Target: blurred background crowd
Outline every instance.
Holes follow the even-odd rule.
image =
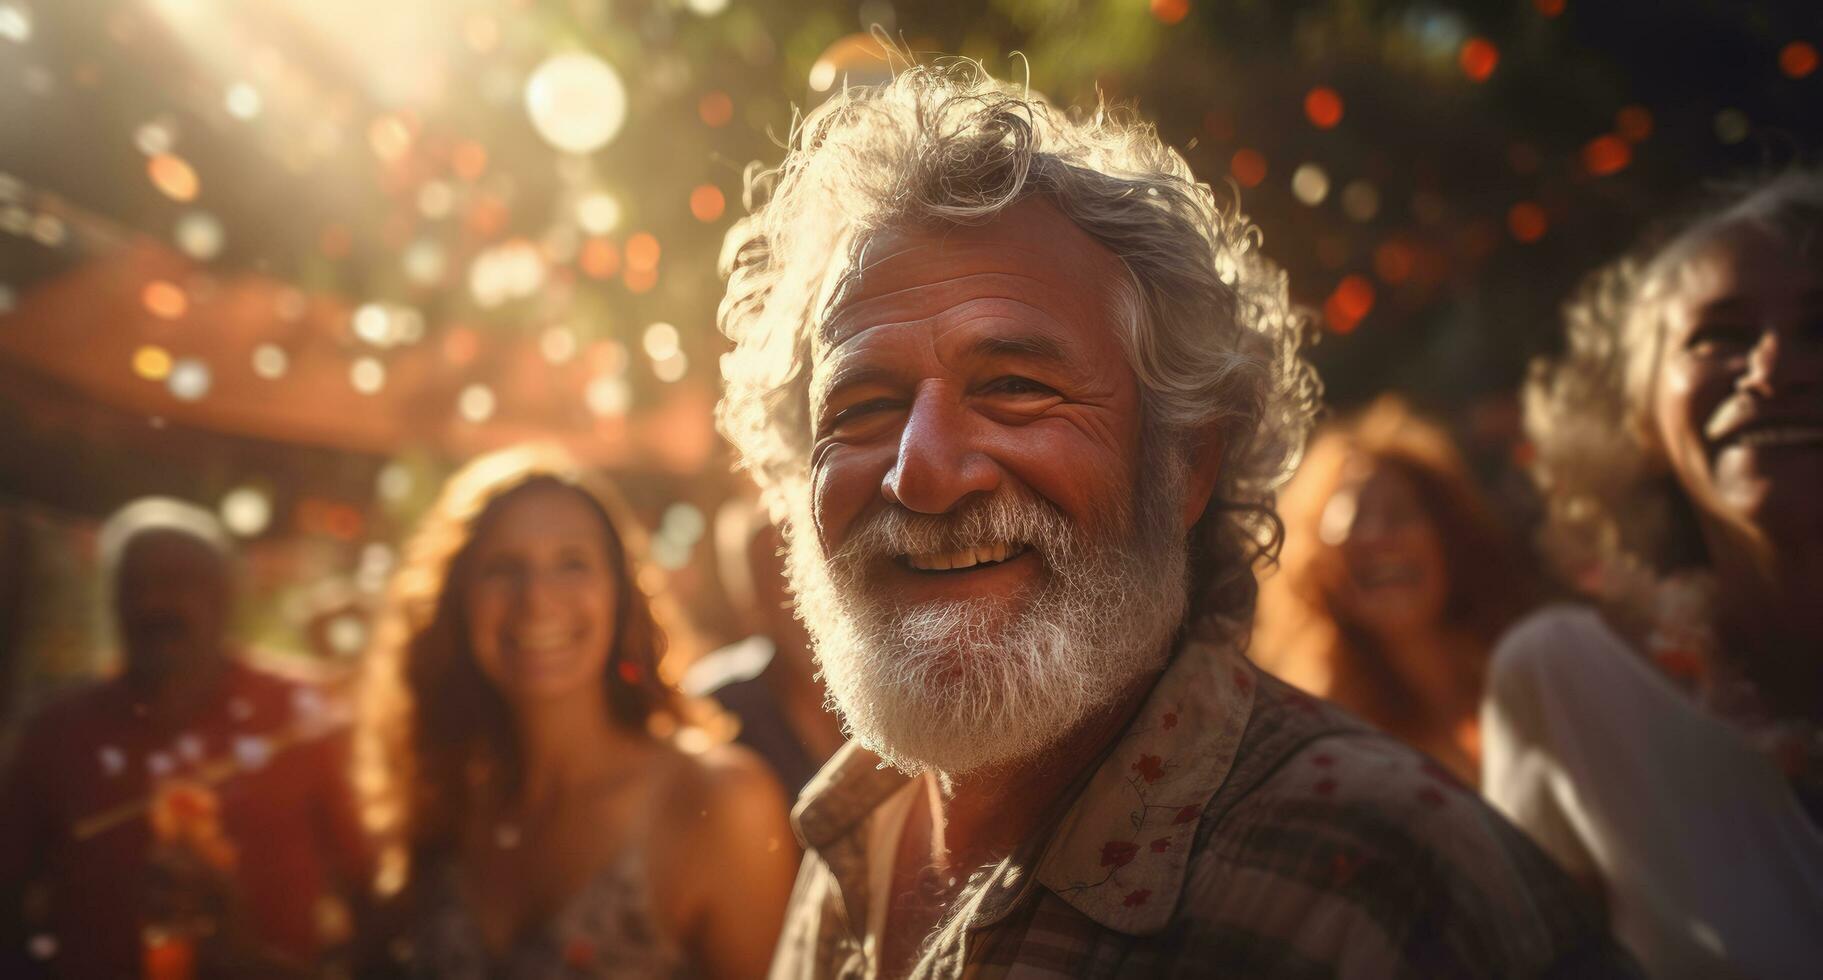
[[[460,522],[541,488],[574,505],[592,551],[566,558],[533,533],[502,546],[519,563],[470,585],[558,568],[623,582],[666,640],[616,647],[606,697],[618,719],[704,747],[738,735],[769,766],[776,788],[744,781],[746,762],[656,780],[645,806],[659,813],[681,798],[754,800],[776,859],[750,868],[754,894],[781,897],[797,855],[782,807],[838,744],[780,577],[776,532],[717,434],[719,246],[739,215],[749,161],[775,162],[798,108],[888,75],[875,24],[913,50],[969,55],[1063,104],[1134,103],[1196,170],[1253,217],[1320,335],[1312,353],[1332,412],[1280,501],[1288,532],[1280,571],[1264,585],[1255,649],[1262,666],[1347,706],[1478,782],[1485,659],[1503,631],[1539,602],[1592,588],[1536,557],[1543,506],[1532,486],[1519,395],[1529,361],[1563,348],[1562,307],[1578,280],[1712,181],[1814,161],[1823,136],[1823,9],[1812,3],[1612,0],[1009,0],[916,4],[866,0],[0,0],[0,707],[6,755],[145,786],[82,820],[86,841],[133,822],[143,842],[187,839],[224,869],[258,846],[218,827],[221,787],[296,766],[274,784],[310,801],[242,821],[331,842],[245,886],[259,904],[307,881],[319,888],[468,854],[460,819],[388,855],[356,841],[393,806],[484,811],[497,852],[556,815],[512,811],[520,780],[547,777],[520,744],[524,772],[476,774],[436,757],[437,739],[524,738],[485,710],[372,725],[375,665],[393,657],[396,700],[462,690],[463,679],[397,665],[432,662],[443,578],[471,540]],[[169,652],[214,635],[262,672],[224,711],[153,745],[125,732],[88,759],[49,735],[21,745],[26,720],[70,690],[119,672],[137,596],[151,595],[142,642]],[[374,763],[375,786],[307,791],[369,738],[438,774],[439,801],[400,802],[425,781]],[[301,961],[378,912],[352,904],[275,912],[279,948]],[[3,931],[19,963],[111,952],[29,919]],[[649,914],[737,917],[685,887]],[[759,941],[729,926],[721,970],[739,976]],[[658,853],[699,845],[618,813]],[[155,938],[126,936],[149,972],[166,956]],[[117,519],[120,507],[149,495],[170,499]],[[196,598],[204,627],[171,611]],[[620,737],[563,727],[564,740]]]

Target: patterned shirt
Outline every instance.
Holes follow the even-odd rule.
[[[1592,904],[1523,836],[1433,761],[1269,676],[1226,647],[1192,641],[1178,652],[1124,735],[1112,744],[1055,823],[998,864],[973,873],[917,955],[912,977],[1635,977],[1636,969],[1613,943]],[[871,815],[907,778],[850,744],[807,787],[793,815],[806,852],[772,970],[773,978],[874,979],[880,967],[866,933]]]

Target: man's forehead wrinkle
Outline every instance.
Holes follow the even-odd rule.
[[[1055,286],[1042,278],[1011,272],[992,271],[967,274],[937,282],[921,283],[878,294],[848,300],[824,322],[820,339],[829,347],[838,347],[854,337],[876,327],[939,320],[972,303],[986,301],[1013,303],[1031,310],[1047,320],[1055,319],[1056,314],[1010,292],[971,293],[954,302],[946,302],[943,307],[924,316],[855,325],[853,321],[866,315],[874,307],[916,296],[921,293],[936,297],[936,302],[943,302],[946,293],[959,291],[974,280],[1004,280],[1048,291]]]

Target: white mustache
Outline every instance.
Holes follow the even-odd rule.
[[[946,515],[918,514],[896,506],[880,512],[852,530],[847,541],[828,559],[832,566],[851,568],[866,561],[919,554],[956,552],[1002,545],[1029,546],[1053,564],[1081,553],[1084,543],[1066,518],[1050,503],[1015,491],[1003,491]]]

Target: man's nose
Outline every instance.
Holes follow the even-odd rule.
[[[931,386],[921,389],[913,400],[900,435],[898,456],[881,483],[884,498],[917,513],[945,514],[973,494],[991,492],[999,487],[1002,474],[999,464],[977,446],[979,419],[973,418],[947,386]]]

